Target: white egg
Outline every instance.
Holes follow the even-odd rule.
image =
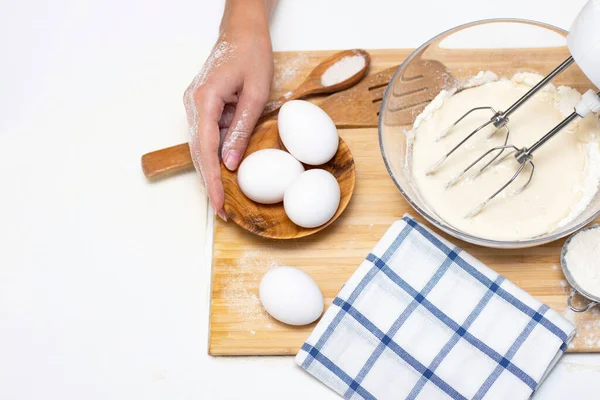
[[[282,201],[284,196],[284,192],[290,184],[304,172],[304,166],[287,152],[276,149],[264,149],[255,152],[246,157],[239,167],[237,177],[239,186],[243,193],[253,201],[265,204],[274,204]]]
[[[324,170],[318,169],[313,169],[304,172],[289,186],[285,192],[284,199],[284,208],[287,215],[296,225],[307,228],[313,228],[322,225],[331,219],[335,213],[340,203],[340,189],[339,184],[334,176],[330,173]]]
[[[304,325],[312,323],[321,316],[324,306],[323,296],[318,286],[310,276],[301,270],[293,267],[285,266],[270,269],[263,277],[260,283],[259,290],[260,301],[267,312],[276,319],[284,323],[291,325]]]
[[[336,154],[339,143],[339,139],[335,125],[329,116],[319,107],[309,102],[298,100],[293,100],[284,104],[279,111],[278,120],[279,135],[287,150],[298,160],[308,165],[320,165],[328,162]]]

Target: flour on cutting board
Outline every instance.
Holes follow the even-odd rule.
[[[269,270],[278,266],[278,261],[257,251],[252,251],[245,253],[227,266],[227,275],[222,279],[223,291],[223,298],[227,304],[239,314],[241,315],[243,321],[263,321],[271,319],[262,306],[258,294],[258,289],[259,283],[263,275]],[[255,282],[256,291],[249,291],[246,287],[249,282]],[[252,334],[256,333],[253,329],[247,330]],[[267,328],[272,327],[268,323]]]
[[[296,57],[289,59],[288,58],[281,60],[274,59],[274,75],[272,85],[272,91],[278,91],[285,87],[297,77],[300,71],[304,69],[308,63],[309,59],[305,54],[299,53]]]
[[[569,348],[573,348],[577,346],[579,348],[594,348],[600,346],[600,320],[600,309],[596,308],[589,310],[586,314],[591,314],[591,318],[590,318],[584,322],[581,320],[587,317],[585,314],[574,312],[568,306],[562,311],[561,315],[570,322],[578,327],[576,335],[573,341],[569,344]]]

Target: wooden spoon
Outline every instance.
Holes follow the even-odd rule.
[[[282,203],[266,205],[253,202],[242,193],[237,183],[237,171],[231,172],[221,164],[222,181],[225,193],[224,210],[228,218],[244,229],[263,237],[278,239],[289,239],[303,237],[319,231],[323,229],[337,219],[348,205],[354,189],[356,176],[354,160],[346,143],[340,137],[338,150],[334,157],[326,164],[316,167],[326,170],[334,175],[340,185],[341,197],[339,206],[334,216],[324,225],[314,228],[303,228],[295,224],[287,217]],[[286,150],[278,137],[277,120],[270,120],[261,124],[251,137],[245,156],[246,157],[256,151],[269,148]],[[308,170],[310,166],[305,166]]]
[[[365,50],[357,49],[352,50],[347,50],[335,53],[316,66],[302,84],[292,91],[285,94],[278,99],[268,103],[265,107],[262,116],[263,117],[277,110],[286,102],[290,100],[299,99],[311,95],[337,92],[351,87],[363,78],[370,64],[370,56]],[[332,66],[346,57],[352,57],[357,56],[363,57],[364,61],[364,66],[358,71],[344,80],[336,84],[327,86],[323,85],[322,78],[325,72]]]

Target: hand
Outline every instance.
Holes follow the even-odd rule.
[[[226,215],[223,209],[224,201],[224,193],[221,178],[219,154],[228,170],[236,170],[245,151],[250,137],[268,99],[273,72],[273,64],[272,51],[268,27],[268,12],[263,1],[244,0],[239,2],[232,1],[227,3],[221,28],[220,36],[204,66],[183,95],[190,129],[190,149],[195,168],[203,179],[212,208],[222,218],[226,221]]]

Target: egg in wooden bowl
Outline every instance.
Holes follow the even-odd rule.
[[[238,182],[238,170],[230,171],[221,164],[222,180],[225,194],[224,211],[229,219],[244,229],[263,237],[277,239],[290,239],[304,237],[322,230],[334,222],[342,213],[349,203],[354,191],[356,171],[353,157],[346,143],[338,137],[336,130],[337,144],[337,149],[329,161],[321,165],[315,165],[303,164],[304,169],[309,170],[317,168],[328,172],[334,177],[339,185],[339,203],[332,216],[321,225],[312,227],[303,227],[295,223],[288,217],[282,201],[272,204],[265,204],[254,201],[244,194]],[[259,125],[251,137],[240,168],[251,154],[264,149],[275,149],[288,151],[280,136],[278,126],[278,120],[268,120]],[[310,207],[315,206],[315,193],[306,197],[309,204],[312,197],[312,206],[308,204],[304,214],[313,214]],[[304,126],[300,123],[300,130],[304,132],[313,132],[309,126]],[[332,200],[324,199],[322,204],[330,206]],[[290,144],[290,139],[285,139],[289,146],[299,147],[297,143]],[[292,153],[296,158],[304,158],[298,155],[298,150],[294,150],[296,154]],[[302,203],[304,199],[299,199],[295,203]],[[273,165],[275,172],[278,165]],[[282,112],[286,112],[284,104]],[[323,210],[314,210],[318,212]]]

